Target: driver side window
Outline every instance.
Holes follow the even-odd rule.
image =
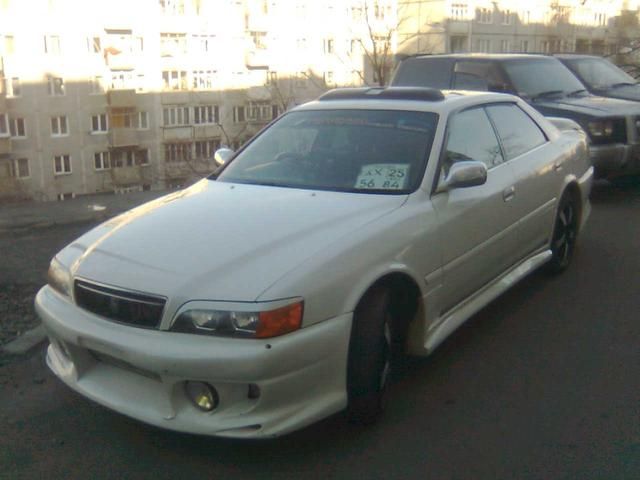
[[[482,162],[490,169],[501,164],[504,160],[496,135],[490,123],[488,116],[483,108],[473,108],[454,115],[449,121],[447,141],[443,163],[443,171],[446,176],[452,164],[461,161],[477,160]]]

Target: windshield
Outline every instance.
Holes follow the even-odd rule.
[[[603,88],[608,88],[615,85],[624,84],[635,84],[636,80],[625,72],[609,62],[603,59],[589,58],[567,60],[571,67],[581,78],[585,84],[594,89]]]
[[[580,82],[571,72],[571,71],[556,59],[541,58],[539,59],[513,60],[504,63],[504,67],[510,78],[511,82],[520,96],[526,96],[531,98],[546,92],[557,92],[561,94],[566,94],[585,89]]]
[[[369,193],[409,193],[417,188],[423,174],[438,118],[434,113],[407,111],[375,110],[319,110],[294,112],[284,116],[260,135],[227,166],[218,177],[218,181],[287,187]]]

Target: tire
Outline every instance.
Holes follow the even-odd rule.
[[[579,214],[578,203],[575,198],[570,192],[566,192],[561,199],[557,211],[551,243],[551,248],[552,256],[547,265],[547,270],[551,273],[557,274],[567,269],[571,262],[574,255],[578,233],[578,216]]]
[[[363,298],[355,310],[349,348],[349,355],[347,371],[347,386],[349,401],[347,412],[350,423],[364,425],[374,423],[382,412],[385,393],[387,389],[392,362],[392,331],[393,325],[391,313],[391,299],[390,292],[384,287],[378,286],[371,289]]]

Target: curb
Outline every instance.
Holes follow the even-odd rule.
[[[26,353],[34,348],[46,340],[47,336],[43,325],[39,325],[39,326],[27,331],[15,339],[1,347],[0,351],[5,354],[12,355],[21,355]]]

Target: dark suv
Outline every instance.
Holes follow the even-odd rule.
[[[425,86],[443,89],[476,90],[510,93],[518,95],[546,116],[570,118],[580,124],[588,134],[591,143],[590,155],[598,177],[614,177],[640,173],[640,104],[591,95],[580,81],[556,58],[540,55],[456,54],[450,55],[424,55],[408,57],[399,63],[391,82],[391,86]]]

